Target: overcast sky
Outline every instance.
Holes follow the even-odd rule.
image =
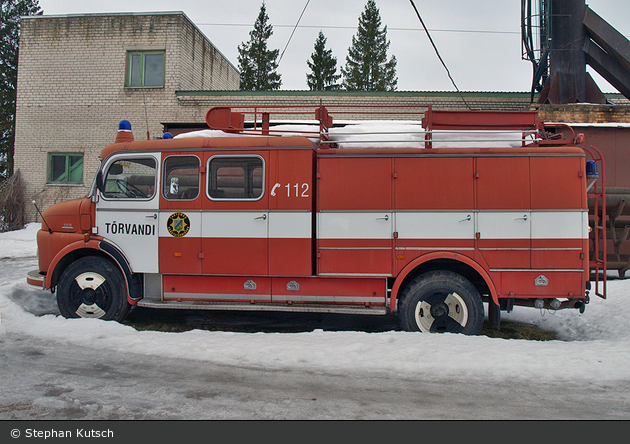
[[[484,0],[475,2],[468,0],[413,0],[458,88],[463,91],[529,91],[531,87],[532,67],[530,62],[522,60],[520,33],[520,2],[516,0]],[[306,90],[307,61],[310,57],[318,32],[322,31],[327,39],[327,48],[332,49],[340,67],[345,64],[346,55],[367,0],[265,0],[270,23],[274,32],[268,43],[269,48],[284,51],[278,70],[282,77],[282,90]],[[249,34],[260,10],[261,0],[134,0],[130,1],[116,0],[38,0],[45,15],[118,12],[183,11],[236,68],[239,43],[249,40]],[[398,91],[455,91],[454,87],[435,53],[409,0],[377,0],[383,24],[388,26],[389,55],[397,56]],[[630,0],[591,0],[586,3],[626,37],[630,36]],[[589,68],[594,78],[604,93],[617,91]]]

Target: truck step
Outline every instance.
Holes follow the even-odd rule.
[[[388,311],[386,307],[361,306],[342,306],[315,304],[301,304],[273,303],[257,304],[234,302],[236,303],[222,302],[192,301],[171,301],[149,300],[139,300],[136,306],[147,308],[179,309],[192,310],[222,310],[245,311],[267,311],[290,312],[328,313],[343,314],[380,315],[388,315]]]

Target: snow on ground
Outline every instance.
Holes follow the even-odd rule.
[[[0,259],[29,257],[37,255],[36,235],[41,226],[41,223],[30,223],[25,229],[6,233],[0,233]]]
[[[558,340],[544,342],[446,334],[436,335],[396,331],[372,333],[358,331],[330,332],[319,330],[303,333],[243,333],[197,330],[175,333],[151,331],[137,331],[131,326],[91,319],[67,319],[53,314],[35,315],[28,310],[28,298],[41,298],[40,294],[26,285],[24,276],[13,276],[0,282],[0,338],[10,333],[85,345],[122,354],[129,352],[147,356],[191,359],[215,364],[270,369],[300,369],[340,375],[348,370],[413,376],[421,373],[451,377],[495,381],[505,378],[550,381],[559,378],[593,381],[630,379],[630,331],[628,317],[630,310],[630,280],[609,280],[607,300],[594,296],[582,315],[577,310],[547,311],[518,307],[511,313],[503,315],[503,319],[531,323],[557,332]],[[0,258],[22,258],[36,256],[35,236],[40,224],[29,224],[24,230],[0,234]],[[52,305],[55,297],[47,291]]]

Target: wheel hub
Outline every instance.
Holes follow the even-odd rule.
[[[91,288],[87,288],[82,290],[82,300],[84,304],[91,305],[95,303],[97,299],[97,296],[95,290]]]
[[[430,311],[432,316],[435,318],[439,318],[444,316],[448,316],[449,312],[449,307],[444,303],[437,303],[432,306]]]

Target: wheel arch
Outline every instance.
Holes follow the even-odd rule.
[[[58,285],[59,279],[65,269],[73,262],[82,257],[89,256],[97,256],[104,257],[110,260],[118,267],[122,274],[127,288],[127,293],[130,303],[134,303],[138,300],[142,298],[142,282],[141,275],[134,274],[131,269],[128,261],[122,252],[114,245],[102,239],[91,239],[87,241],[77,241],[68,245],[58,252],[51,262],[46,277],[45,288],[54,288]]]
[[[494,302],[498,305],[498,294],[495,286],[491,278],[487,272],[482,266],[472,259],[466,256],[460,254],[448,252],[432,252],[419,257],[407,264],[401,271],[396,278],[392,287],[390,303],[390,311],[396,311],[397,307],[400,302],[399,298],[407,284],[421,274],[429,271],[440,270],[452,271],[462,276],[467,279],[476,287],[480,294],[489,293]]]

